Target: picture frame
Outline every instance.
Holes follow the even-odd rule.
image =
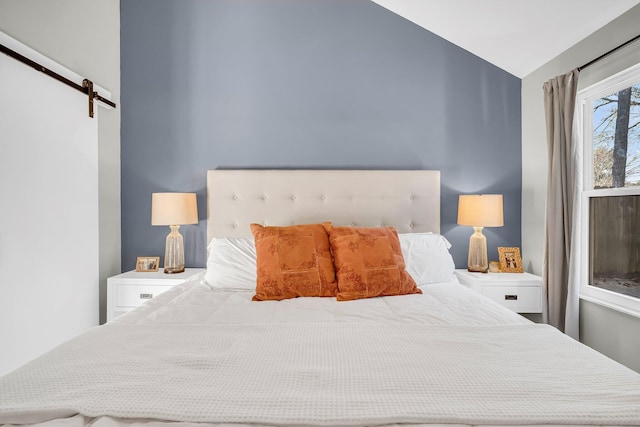
[[[499,259],[500,267],[500,271],[504,272],[523,273],[523,269],[521,256],[519,247],[498,247]]]
[[[154,256],[143,256],[141,257],[137,257],[136,266],[136,272],[156,272],[159,270],[160,260],[159,256],[152,257]]]

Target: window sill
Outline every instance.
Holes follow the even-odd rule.
[[[640,318],[640,300],[638,303],[636,308],[625,305],[621,305],[615,302],[610,301],[597,297],[589,295],[581,294],[580,299],[608,308],[612,310],[620,312],[629,315],[633,317]]]

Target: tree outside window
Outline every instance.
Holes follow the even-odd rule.
[[[610,95],[595,100],[593,104],[593,158],[594,188],[614,188],[636,186],[640,186],[640,84],[625,88]]]

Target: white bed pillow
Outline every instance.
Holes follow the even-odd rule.
[[[213,238],[208,247],[207,269],[204,278],[206,285],[216,289],[239,290],[255,291],[257,278],[256,271],[256,252],[253,238],[243,238],[226,237],[222,238]],[[398,235],[407,271],[419,285],[442,282],[448,282],[454,280],[454,262],[448,250],[451,246],[448,240],[442,235],[430,233],[409,233]]]
[[[253,238],[243,238],[225,237],[223,238],[213,238],[208,247],[208,252],[207,267],[204,279],[207,285],[215,289],[242,290],[255,291],[257,278],[256,271],[256,250]]]
[[[451,246],[450,242],[443,236],[439,234],[427,233],[408,233],[406,234],[399,234],[399,238],[407,272],[411,275],[418,285],[442,282],[448,282],[454,280],[454,275],[455,265],[449,250]]]

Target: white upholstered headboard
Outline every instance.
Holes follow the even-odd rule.
[[[370,226],[392,225],[401,233],[431,231],[440,233],[440,172],[420,170],[415,171],[379,170],[210,170],[207,177],[207,242],[214,237],[251,237],[250,223],[280,226],[329,221],[337,225]]]

